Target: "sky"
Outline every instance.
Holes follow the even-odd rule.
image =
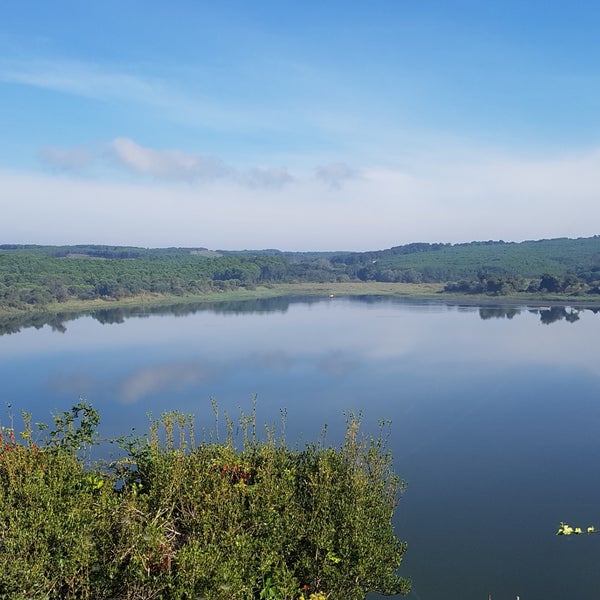
[[[183,246],[215,249],[374,250],[415,242],[515,241],[559,237],[587,237],[600,232],[600,4],[595,0],[369,0],[232,0],[206,1],[122,0],[4,0],[0,20],[0,243],[133,245],[147,247]]]

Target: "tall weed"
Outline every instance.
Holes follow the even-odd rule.
[[[407,546],[395,536],[391,519],[404,483],[394,474],[384,429],[376,440],[359,435],[360,418],[348,417],[345,442],[337,449],[318,442],[299,450],[287,449],[284,438],[268,427],[265,440],[257,437],[254,413],[240,416],[241,440],[233,439],[233,424],[226,415],[227,437],[219,442],[218,428],[202,444],[196,444],[193,418],[173,411],[151,422],[149,437],[119,440],[125,455],[109,468],[92,467],[81,451],[97,440],[98,415],[91,406],[82,401],[70,411],[54,418],[54,428],[48,432],[40,425],[34,433],[27,414],[19,442],[13,428],[0,428],[0,599],[52,599],[179,600],[202,598],[209,600],[362,600],[370,590],[388,594],[409,592],[410,582],[396,574]]]

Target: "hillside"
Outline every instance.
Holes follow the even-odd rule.
[[[437,244],[415,243],[374,252],[354,253],[331,259],[334,264],[345,263],[348,267],[353,266],[359,279],[372,279],[382,281],[416,281],[446,282],[466,278],[476,278],[479,274],[521,276],[525,278],[535,278],[547,273],[558,276],[572,274],[588,279],[595,278],[600,270],[600,235],[589,238],[576,239],[562,238],[522,242],[518,243],[498,241],[476,242],[460,244]]]
[[[310,282],[320,283],[358,281],[417,283],[445,283],[449,292],[503,294],[522,291],[591,294],[600,294],[600,236],[576,239],[562,238],[515,243],[499,241],[475,242],[461,244],[417,243],[367,252],[284,252],[277,250],[212,251],[206,248],[149,248],[94,245],[60,246],[23,245],[0,245],[0,309],[22,309],[71,300],[120,299],[148,294],[185,296],[279,283]]]

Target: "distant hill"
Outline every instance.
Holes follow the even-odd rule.
[[[185,295],[278,283],[371,281],[417,283],[445,283],[447,291],[498,295],[521,292],[548,292],[564,294],[600,294],[600,236],[574,239],[564,238],[519,242],[487,241],[456,244],[436,243],[413,243],[382,250],[363,252],[285,252],[273,249],[232,251],[201,248],[150,248],[98,245],[51,246],[0,244],[0,309],[26,309],[69,300],[118,299],[148,294]]]
[[[11,251],[29,252],[33,255],[58,258],[151,259],[174,259],[194,256],[206,258],[233,257],[248,259],[255,257],[283,259],[293,264],[309,264],[318,262],[319,268],[329,265],[332,271],[345,273],[355,279],[386,281],[411,281],[444,282],[486,274],[505,274],[518,275],[528,278],[539,277],[546,272],[555,275],[588,275],[600,271],[600,235],[586,238],[556,238],[520,242],[486,241],[453,244],[447,243],[412,243],[387,249],[358,252],[333,251],[329,252],[291,252],[274,249],[248,250],[210,250],[204,247],[185,247],[151,248],[99,245],[50,246],[5,244],[0,246],[0,251]]]
[[[554,275],[574,274],[589,279],[600,271],[600,235],[587,238],[561,238],[522,242],[484,241],[457,244],[429,243],[414,243],[379,251],[356,253],[332,257],[332,263],[353,266],[357,277],[364,280],[391,281],[411,281],[444,282],[477,277],[482,274],[489,275],[517,275],[527,278],[541,277],[545,272]]]

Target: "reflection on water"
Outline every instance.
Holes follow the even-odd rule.
[[[539,315],[541,323],[548,324],[563,320],[569,323],[576,323],[580,318],[580,314],[586,311],[596,314],[600,313],[600,308],[596,307],[578,308],[563,306],[554,306],[550,307],[532,308],[527,309],[530,313]],[[479,311],[480,318],[484,320],[495,318],[504,318],[511,319],[520,314],[523,309],[512,307],[481,307]]]
[[[293,303],[312,304],[331,301],[320,297],[285,297],[217,302],[188,303],[159,306],[121,307],[98,309],[76,313],[63,312],[53,313],[35,313],[23,315],[0,316],[0,335],[19,333],[22,329],[33,328],[38,329],[48,325],[54,332],[66,333],[66,323],[83,317],[90,317],[103,324],[120,324],[131,318],[144,318],[156,315],[188,316],[205,311],[221,314],[257,314],[277,312],[285,313]],[[597,315],[600,311],[600,307],[592,305],[575,308],[563,305],[534,308],[526,308],[511,306],[487,306],[479,308],[478,312],[481,319],[504,318],[510,319],[521,314],[525,310],[533,314],[538,314],[542,323],[549,324],[562,320],[571,323],[578,321],[580,313],[587,311]],[[463,307],[442,301],[438,302],[408,300],[400,298],[392,299],[373,296],[348,297],[347,301],[373,305],[384,300],[402,304],[437,305]]]
[[[63,333],[67,330],[64,323],[84,317],[90,317],[103,324],[119,324],[130,318],[143,318],[155,315],[189,316],[202,311],[218,313],[239,314],[286,312],[290,304],[298,299],[294,297],[275,297],[277,298],[214,302],[188,303],[159,306],[146,306],[128,307],[124,306],[72,313],[68,312],[46,313],[33,313],[22,315],[12,315],[0,317],[0,335],[12,334],[31,327],[38,329],[48,325],[55,331]],[[302,298],[303,303],[321,302],[321,298]]]
[[[365,432],[376,432],[378,418],[392,419],[391,444],[399,474],[408,480],[408,490],[400,503],[395,522],[399,536],[409,542],[402,574],[413,577],[411,600],[460,600],[501,599],[592,600],[600,589],[597,538],[555,538],[558,522],[598,526],[600,483],[595,474],[600,448],[599,362],[600,321],[589,308],[550,307],[450,306],[441,303],[400,301],[396,299],[282,299],[212,305],[110,311],[49,321],[34,320],[14,335],[0,337],[0,402],[33,413],[33,421],[48,421],[50,413],[68,409],[81,395],[93,403],[102,416],[102,435],[112,437],[146,429],[148,411],[156,415],[170,408],[197,415],[198,431],[213,424],[211,396],[231,415],[250,409],[252,395],[258,394],[257,421],[279,424],[282,409],[287,414],[286,433],[291,444],[318,438],[325,423],[331,443],[341,442],[345,413],[363,411]]]
[[[504,308],[506,307],[483,307],[479,309],[479,315],[482,320],[485,320],[495,318],[504,318],[511,319],[517,315],[521,314],[521,309],[516,308],[512,307]]]

